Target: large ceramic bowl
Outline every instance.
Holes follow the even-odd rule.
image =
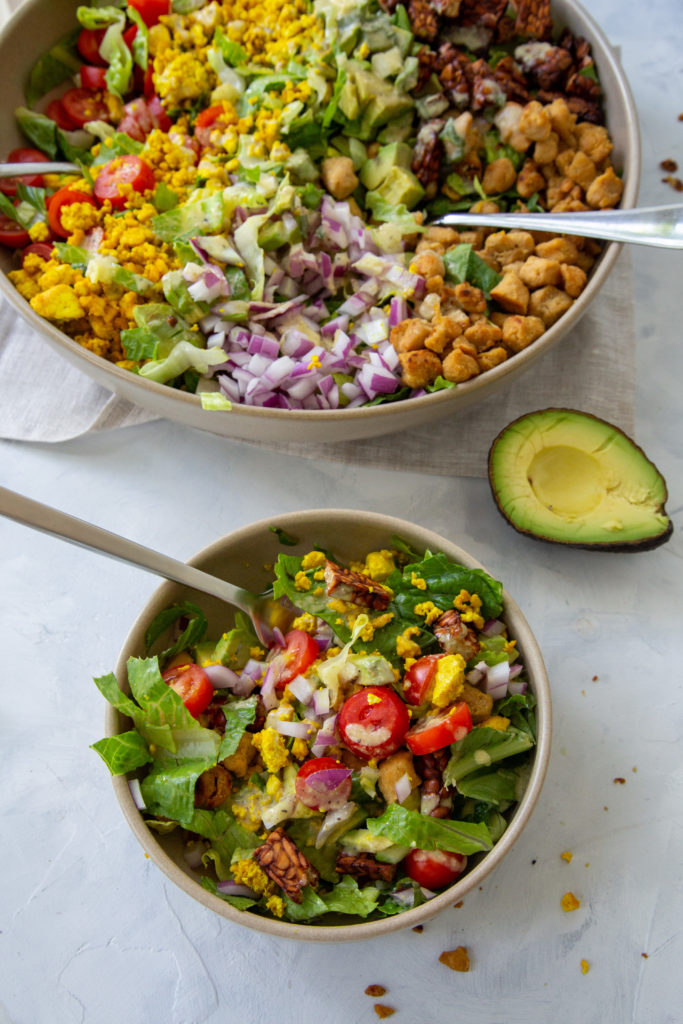
[[[538,340],[497,367],[451,389],[417,398],[374,407],[331,411],[293,411],[236,406],[229,412],[203,411],[200,398],[139,377],[89,352],[36,314],[4,276],[11,267],[11,255],[0,246],[0,287],[11,304],[24,316],[42,338],[79,369],[107,389],[157,415],[227,437],[266,442],[308,441],[327,442],[360,439],[412,428],[472,406],[495,391],[508,386],[524,372],[533,372],[533,364],[570,332],[599,293],[618,256],[621,246],[612,242],[606,246],[583,293],[563,317]],[[568,26],[574,34],[586,38],[591,44],[606,99],[607,124],[614,144],[613,163],[622,170],[625,186],[621,205],[628,209],[636,204],[640,170],[640,145],[637,114],[625,75],[615,54],[596,22],[575,0],[554,0],[552,7],[556,26]],[[74,24],[77,0],[27,0],[0,35],[0,65],[3,69],[3,117],[0,121],[0,155],[22,143],[10,112],[24,103],[23,84],[32,62]]]
[[[455,884],[425,904],[395,916],[353,924],[341,916],[338,922],[308,925],[287,923],[236,909],[204,889],[183,856],[181,839],[176,832],[161,837],[146,826],[125,776],[114,777],[114,790],[127,822],[150,858],[174,883],[200,903],[230,921],[283,938],[335,941],[362,939],[383,934],[423,922],[451,905],[480,883],[510,851],[526,825],[540,794],[549,761],[551,734],[551,705],[549,685],[541,653],[521,610],[505,591],[503,616],[516,640],[531,688],[536,697],[538,737],[526,790],[511,816],[506,831],[487,855],[470,858],[470,868]],[[306,553],[314,543],[332,551],[344,561],[360,558],[370,550],[391,547],[392,537],[401,536],[417,551],[442,551],[453,560],[467,566],[481,568],[480,564],[452,541],[395,517],[345,510],[313,510],[274,517],[243,528],[215,542],[192,558],[190,564],[254,590],[261,590],[272,580],[264,566],[273,564],[282,549],[272,526],[279,527],[298,539],[297,547],[286,547],[287,553]],[[124,644],[117,666],[118,683],[126,689],[126,662],[130,656],[145,656],[144,633],[151,620],[168,605],[187,597],[200,605],[209,618],[209,635],[217,636],[231,624],[231,609],[220,602],[168,582],[160,587],[141,613]],[[131,727],[117,711],[110,707],[106,716],[106,735],[112,735]]]

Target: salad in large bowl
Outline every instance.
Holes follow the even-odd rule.
[[[598,243],[537,234],[429,227],[430,218],[449,211],[601,209],[619,204],[623,191],[621,160],[604,122],[604,98],[591,45],[563,23],[553,24],[548,4],[353,0],[295,0],[284,5],[185,0],[135,0],[76,8],[77,26],[34,64],[16,118],[27,144],[7,154],[13,161],[74,160],[76,172],[3,181],[1,242],[16,249],[22,264],[8,276],[33,313],[93,357],[142,384],[167,386],[205,410],[340,413],[424,398],[504,378],[526,362],[538,341],[574,319],[600,251]]]
[[[116,777],[119,797],[140,840],[171,877],[212,908],[247,925],[283,934],[351,938],[420,920],[438,911],[457,879],[464,892],[500,859],[528,814],[543,777],[550,733],[544,672],[533,648],[522,620],[496,580],[469,559],[455,560],[447,542],[420,551],[412,547],[421,531],[386,517],[371,517],[364,543],[382,535],[389,546],[363,547],[361,516],[332,512],[331,519],[351,523],[358,558],[342,560],[320,542],[282,548],[271,567],[273,595],[282,601],[285,620],[265,645],[243,614],[230,621],[225,608],[209,625],[201,606],[186,597],[162,608],[144,623],[144,643],[138,655],[126,653],[122,674],[99,677],[96,685],[120,716],[95,747]],[[256,524],[259,538],[269,529],[294,545],[290,527]],[[313,536],[304,519],[322,524],[322,513],[290,517]],[[387,531],[399,524],[409,529],[400,536]]]

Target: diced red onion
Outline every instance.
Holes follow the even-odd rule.
[[[475,668],[466,673],[466,677],[467,681],[473,685],[476,685],[482,681],[485,677],[485,673],[478,668]]]
[[[226,895],[258,899],[257,894],[246,885],[230,880],[226,880],[217,882],[216,887],[218,891]]]
[[[272,723],[272,728],[283,735],[299,739],[306,740],[312,730],[311,723],[287,721],[275,718]]]
[[[311,680],[301,675],[297,675],[291,682],[287,684],[289,690],[302,704],[307,705],[311,703],[314,691],[317,684]]]
[[[137,809],[141,811],[146,809],[146,804],[142,795],[139,781],[136,777],[128,780],[129,789],[134,802]]]
[[[494,700],[504,696],[507,691],[510,675],[510,667],[508,662],[504,661],[494,665],[487,667],[486,680],[484,686],[485,692],[492,696]]]
[[[221,664],[211,664],[204,666],[204,671],[212,684],[215,688],[232,688],[240,683],[240,676],[228,667]]]
[[[489,619],[484,625],[481,631],[481,633],[487,637],[493,637],[501,634],[505,629],[505,624],[501,621],[497,619]]]
[[[312,703],[313,709],[316,715],[320,716],[328,714],[330,709],[330,691],[325,687],[315,690],[312,697]]]
[[[194,870],[199,870],[202,866],[202,856],[206,849],[206,844],[201,841],[194,841],[186,844],[183,850],[183,857],[188,866]]]
[[[408,773],[404,772],[395,782],[395,793],[397,802],[402,803],[409,797],[412,790],[410,779]]]
[[[512,680],[508,685],[508,692],[513,695],[522,695],[526,693],[528,686],[527,682],[523,680]]]

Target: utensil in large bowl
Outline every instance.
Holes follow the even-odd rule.
[[[541,652],[525,617],[505,590],[503,617],[518,645],[531,689],[537,699],[537,743],[526,789],[511,815],[506,831],[488,854],[470,859],[470,869],[453,885],[423,905],[394,916],[357,923],[313,924],[295,924],[238,910],[203,888],[185,859],[179,829],[163,837],[149,830],[132,796],[128,778],[120,775],[113,779],[115,793],[128,824],[150,858],[182,890],[209,909],[235,923],[282,938],[335,942],[373,937],[424,922],[474,889],[507,855],[523,831],[538,800],[548,766],[551,737],[551,697]],[[314,543],[336,553],[343,561],[358,559],[372,549],[390,548],[397,534],[417,550],[442,551],[451,559],[468,567],[483,567],[455,543],[421,527],[393,517],[359,511],[321,509],[270,517],[235,531],[199,552],[189,563],[204,571],[229,578],[251,590],[262,591],[270,581],[269,569],[283,549],[272,527],[280,528],[299,541],[286,552],[303,555]],[[129,656],[145,656],[145,631],[155,616],[169,605],[187,596],[187,589],[167,582],[158,589],[137,619],[122,648],[116,670],[119,685],[127,690],[126,667]],[[210,635],[219,636],[230,624],[224,603],[208,598],[200,603],[208,618]],[[108,737],[127,729],[126,720],[112,707],[107,708],[105,724]]]
[[[0,257],[0,287],[5,296],[43,338],[67,360],[105,388],[159,416],[230,438],[270,442],[331,442],[367,438],[415,427],[470,407],[502,387],[507,387],[570,332],[595,299],[618,258],[621,245],[609,242],[597,262],[585,290],[568,311],[534,343],[496,367],[450,390],[378,406],[327,411],[267,409],[235,405],[229,413],[204,410],[199,397],[143,378],[94,355],[35,313],[4,276],[12,266],[11,255],[5,250]],[[552,7],[556,27],[567,27],[590,42],[604,93],[607,126],[614,144],[613,163],[622,169],[624,184],[621,207],[628,210],[636,204],[640,171],[640,144],[637,115],[626,77],[611,47],[597,23],[575,0],[555,0]],[[9,112],[24,102],[23,85],[32,62],[76,23],[76,0],[27,0],[0,35],[0,64],[4,70],[3,109],[7,112],[0,123],[0,156],[23,142]]]

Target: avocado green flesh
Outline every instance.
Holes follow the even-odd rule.
[[[489,474],[492,489],[502,513],[518,530],[546,540],[584,546],[621,547],[652,546],[667,539],[671,531],[670,521],[664,510],[667,493],[665,481],[640,448],[616,427],[590,415],[569,410],[546,410],[520,418],[505,429],[492,445],[489,463]]]

